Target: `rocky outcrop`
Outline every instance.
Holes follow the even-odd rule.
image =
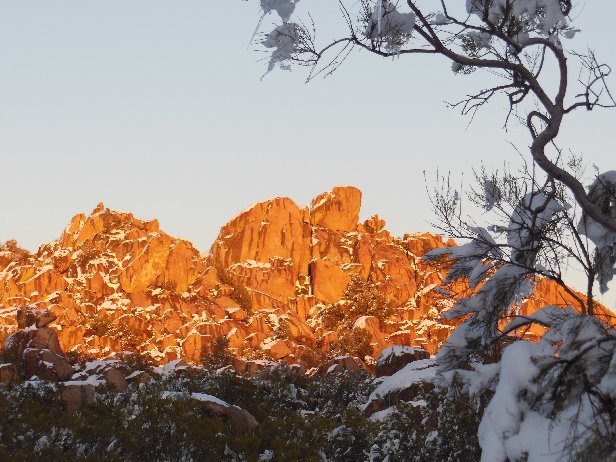
[[[145,355],[160,364],[181,358],[197,364],[215,342],[224,338],[231,353],[238,358],[266,358],[294,365],[304,355],[320,357],[339,344],[342,329],[368,333],[372,356],[362,357],[363,366],[375,363],[380,351],[395,344],[436,352],[447,338],[454,326],[442,320],[440,314],[452,306],[453,300],[434,290],[443,280],[443,270],[421,260],[428,250],[455,244],[429,232],[394,237],[387,231],[384,220],[376,214],[360,223],[361,192],[353,187],[336,187],[312,199],[310,207],[299,206],[289,198],[277,198],[252,205],[223,226],[208,255],[201,255],[189,242],[170,236],[161,230],[157,220],[141,220],[128,213],[109,210],[101,203],[89,214],[75,215],[57,241],[42,245],[33,255],[12,245],[0,247],[0,344],[6,341],[8,354],[21,373],[65,377],[62,350],[100,359],[127,349]],[[387,319],[379,319],[372,313],[352,312],[345,302],[339,305],[345,325],[326,324],[328,306],[340,301],[353,277],[369,283],[391,306]],[[544,304],[568,303],[572,298],[553,284],[541,280],[536,295],[520,312],[532,312]],[[530,338],[537,333],[532,328],[526,335]],[[452,292],[465,293],[462,285]],[[17,307],[28,305],[29,309],[21,312]]]
[[[319,328],[321,304],[337,303],[343,296],[353,275],[358,275],[376,285],[379,291],[399,309],[400,317],[392,318],[392,323],[382,330],[378,327],[371,330],[374,345],[377,351],[396,342],[422,342],[415,344],[434,350],[444,339],[452,327],[439,324],[440,333],[432,337],[424,335],[414,335],[422,329],[420,325],[430,310],[436,306],[437,312],[445,306],[427,295],[441,280],[442,275],[421,261],[421,256],[431,249],[448,245],[440,237],[428,234],[408,235],[401,239],[392,237],[385,229],[385,221],[377,216],[371,217],[362,224],[358,223],[362,192],[353,187],[338,187],[313,199],[310,210],[301,208],[288,198],[280,198],[254,205],[237,216],[224,226],[213,246],[211,260],[214,264],[226,268],[233,279],[250,291],[254,310],[275,308],[278,316],[287,315],[292,325],[292,339],[302,344],[320,344],[327,348],[332,336]],[[266,335],[266,340],[272,335],[266,329],[257,329]],[[259,324],[251,322],[253,328]]]
[[[319,195],[313,199],[310,208],[311,224],[317,226],[340,232],[347,232],[354,231],[358,223],[362,195],[359,189],[348,186],[343,187],[335,187],[330,191]]]
[[[66,380],[73,374],[72,366],[66,360],[58,340],[58,336],[55,330],[46,326],[55,319],[55,315],[47,311],[27,309],[26,307],[18,307],[17,314],[18,326],[24,327],[11,335],[6,341],[4,347],[6,359],[15,366],[16,370],[23,376],[27,378],[34,376],[50,380]]]

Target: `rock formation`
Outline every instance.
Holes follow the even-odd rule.
[[[214,340],[225,338],[230,352],[243,359],[270,359],[293,363],[324,354],[339,345],[341,334],[369,335],[372,353],[359,359],[372,366],[381,349],[395,345],[406,345],[435,352],[454,328],[439,317],[454,302],[435,290],[445,276],[442,270],[421,260],[430,249],[455,244],[429,232],[393,237],[385,228],[385,222],[377,215],[358,223],[362,192],[352,187],[337,187],[316,197],[309,207],[300,207],[288,198],[277,198],[253,205],[223,226],[208,255],[203,255],[188,242],[165,234],[156,220],[142,221],[128,213],[112,211],[99,204],[90,215],[78,214],[70,222],[57,241],[42,245],[35,254],[0,248],[0,343],[13,334],[5,352],[19,364],[20,372],[26,375],[46,364],[64,361],[58,351],[73,352],[97,359],[128,349],[150,357],[158,364],[181,358],[191,363],[199,362],[203,352],[209,352]],[[368,313],[354,313],[345,301],[336,305],[344,317],[344,326],[323,323],[329,308],[341,300],[353,276],[369,283],[392,307],[385,320]],[[571,298],[551,282],[542,281],[535,297],[521,310],[533,312],[540,302],[563,304]],[[54,365],[55,372],[64,376],[60,365]],[[20,311],[19,305],[32,308]]]
[[[72,376],[73,371],[72,367],[66,360],[58,340],[57,332],[47,325],[56,319],[55,315],[47,311],[28,310],[24,307],[18,307],[17,312],[18,330],[7,338],[4,346],[5,354],[5,359],[15,366],[15,371],[27,378],[34,376],[51,380],[65,380]]]

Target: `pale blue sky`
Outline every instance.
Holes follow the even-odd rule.
[[[481,159],[497,165],[516,156],[508,141],[524,150],[529,141],[525,130],[501,131],[504,102],[497,102],[478,116],[472,125],[444,104],[480,86],[481,76],[453,76],[448,63],[438,58],[383,60],[357,52],[331,77],[304,84],[305,71],[275,72],[260,80],[266,64],[248,43],[258,19],[257,1],[165,0],[0,0],[0,161],[2,190],[0,240],[16,237],[27,249],[57,238],[74,213],[90,211],[100,200],[113,209],[131,211],[141,218],[158,218],[165,231],[191,241],[206,252],[223,223],[252,203],[277,196],[288,196],[305,205],[312,197],[338,184],[353,184],[364,191],[362,219],[379,212],[394,234],[428,230],[431,213],[427,204],[422,171],[449,170],[468,173]],[[616,111],[577,115],[566,124],[561,142],[604,170],[615,169],[613,132],[616,126]],[[604,61],[616,65],[612,21],[616,14],[614,0],[589,0],[576,23],[582,30],[575,42],[579,51],[590,45]],[[335,29],[336,2],[301,1],[298,9],[313,7],[317,21],[324,20],[323,32]],[[264,29],[276,18],[265,18]]]

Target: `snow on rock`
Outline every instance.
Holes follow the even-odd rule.
[[[183,393],[179,392],[168,391],[164,391],[162,395],[163,398],[177,398],[188,397],[200,401],[205,402],[209,402],[217,404],[223,406],[229,406],[228,403],[218,398],[208,394],[203,393],[195,392],[188,394]]]
[[[162,366],[158,366],[154,368],[154,372],[163,376],[166,376],[174,373],[177,371],[186,370],[190,368],[189,364],[184,361],[180,359],[170,361]]]
[[[254,416],[247,411],[237,406],[228,404],[228,403],[218,398],[208,394],[195,392],[189,394],[169,391],[165,391],[162,395],[163,398],[179,399],[186,398],[197,400],[202,403],[207,411],[212,414],[223,418],[231,423],[231,425],[237,433],[244,433],[256,427],[258,423]]]
[[[404,401],[412,401],[417,395],[418,386],[426,384],[431,386],[437,375],[437,367],[435,359],[423,359],[408,364],[403,368],[391,376],[377,378],[374,383],[377,385],[362,408],[365,414],[369,415]]]
[[[317,369],[313,372],[322,377],[324,377],[333,373],[339,373],[345,371],[355,373],[362,371],[364,369],[361,361],[359,358],[349,355],[340,355],[324,363]]]
[[[376,373],[377,377],[386,376],[391,376],[410,363],[420,360],[428,359],[430,355],[426,350],[419,348],[414,348],[407,346],[402,346],[398,345],[383,349],[379,355],[376,367]]]
[[[370,394],[369,401],[376,398],[381,398],[394,391],[402,389],[413,383],[432,380],[436,375],[436,361],[433,359],[423,359],[408,364],[402,369],[391,376],[379,378],[380,383],[376,389]]]

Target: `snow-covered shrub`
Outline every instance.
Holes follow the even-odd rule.
[[[480,458],[481,450],[477,436],[483,406],[491,393],[485,390],[480,397],[469,397],[468,393],[462,391],[464,384],[458,379],[447,388],[419,387],[415,399],[409,403],[403,403],[384,412],[388,414],[379,419],[380,428],[371,453],[371,462],[443,462],[476,461]]]
[[[485,174],[478,177],[480,184],[489,185],[470,198],[491,212],[494,223],[483,227],[452,218],[449,198],[444,195],[436,200],[448,229],[468,238],[467,242],[455,248],[438,249],[426,255],[427,259],[449,258],[451,266],[445,283],[466,279],[475,292],[457,302],[445,317],[463,319],[438,355],[442,374],[478,374],[489,362],[500,369],[494,380],[484,384],[494,386],[494,396],[485,409],[478,432],[483,461],[529,460],[536,461],[570,459],[585,448],[596,448],[597,435],[609,435],[614,433],[613,388],[610,370],[616,348],[616,331],[609,325],[610,315],[594,302],[592,290],[594,279],[602,285],[613,270],[611,261],[602,269],[597,258],[591,258],[594,243],[580,239],[581,231],[600,239],[601,248],[594,244],[595,256],[600,248],[611,250],[610,233],[597,226],[584,214],[580,220],[568,204],[567,191],[547,180],[543,183],[531,177],[514,179],[507,176],[486,178]],[[539,277],[549,278],[561,285],[571,296],[573,307],[546,306],[534,313],[521,314],[518,309],[530,294]],[[566,259],[576,260],[587,274],[589,290],[585,296],[571,291],[562,280],[561,268]],[[589,190],[591,199],[610,215],[613,201],[610,184],[604,180],[599,194],[596,180]],[[538,342],[514,341],[532,324],[544,329]],[[610,452],[608,445],[593,450]]]

